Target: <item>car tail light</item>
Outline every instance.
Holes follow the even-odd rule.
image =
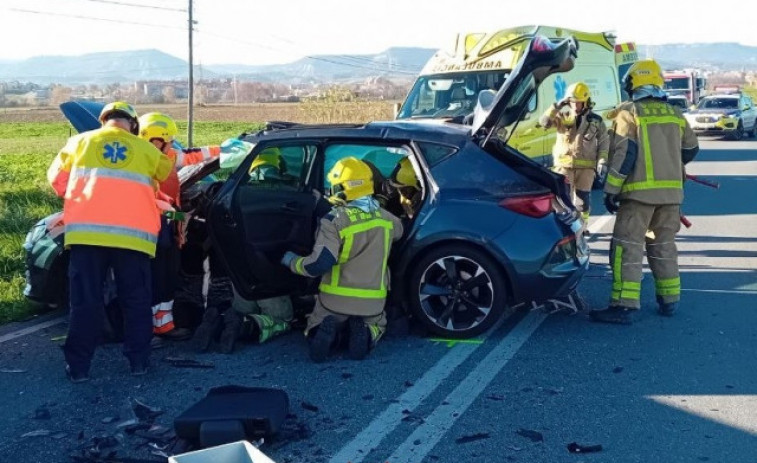
[[[499,205],[520,214],[536,218],[544,217],[553,211],[553,201],[555,197],[552,193],[544,195],[526,196],[507,198],[501,201]]]

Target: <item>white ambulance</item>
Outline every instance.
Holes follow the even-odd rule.
[[[577,40],[579,47],[574,69],[570,72],[553,74],[542,83],[508,143],[526,155],[546,165],[551,165],[551,153],[555,140],[554,129],[546,130],[538,125],[538,119],[550,105],[564,97],[567,86],[578,81],[585,82],[590,88],[595,111],[602,115],[622,101],[615,47],[615,37],[609,33],[590,33],[549,26],[523,26],[486,33],[463,33],[458,35],[452,48],[439,50],[426,64],[398,111],[397,119],[433,119],[462,124],[473,110],[479,91],[486,89],[498,90],[525,50],[531,37],[541,35],[556,40],[572,36]]]

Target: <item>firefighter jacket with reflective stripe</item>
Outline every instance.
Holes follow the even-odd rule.
[[[160,191],[169,197],[176,206],[180,206],[180,184],[178,174],[178,170],[186,166],[198,164],[219,156],[220,154],[220,146],[208,146],[195,148],[177,149],[171,146],[166,154],[174,165],[174,168],[167,179],[160,183]]]
[[[619,200],[628,199],[651,205],[682,204],[683,197],[684,164],[692,160],[698,150],[698,139],[678,108],[674,107],[659,99],[648,98],[633,102],[625,102],[611,112],[609,116],[613,121],[608,174],[604,189],[607,194],[619,194]]]
[[[64,197],[65,245],[96,245],[135,250],[154,256],[160,223],[159,212],[156,202],[156,183],[166,179],[172,168],[172,162],[150,143],[119,128],[106,126],[102,128],[77,135],[71,138],[57,156],[48,170],[48,179],[58,195]]]
[[[556,127],[556,143],[553,148],[553,162],[556,167],[596,169],[598,160],[602,159],[606,160],[608,155],[609,140],[608,131],[602,117],[590,111],[573,121],[568,121],[574,117],[560,111],[553,104],[544,114],[540,120],[540,124],[545,128]]]
[[[402,223],[398,218],[381,208],[368,213],[356,207],[337,206],[327,215],[321,219],[313,251],[309,256],[297,258],[291,261],[289,269],[298,274],[308,276],[317,276],[318,260],[329,254],[336,258],[336,263],[323,273],[319,289],[320,302],[329,310],[342,314],[366,317],[379,315],[383,312],[389,281],[389,274],[387,265],[392,243],[400,238],[403,232]]]

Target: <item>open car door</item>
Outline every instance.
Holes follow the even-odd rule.
[[[311,191],[310,174],[317,146],[304,143],[280,147],[258,146],[248,156],[220,190],[210,205],[208,216],[209,231],[213,252],[218,252],[228,271],[236,290],[247,299],[255,300],[292,293],[304,293],[313,281],[293,274],[279,262],[286,251],[292,251],[302,255],[310,254],[314,240],[314,215],[317,199]],[[256,160],[259,153],[274,153],[282,159],[279,167],[262,164]]]

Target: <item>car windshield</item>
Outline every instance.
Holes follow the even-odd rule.
[[[699,102],[698,109],[738,109],[738,98],[706,98]]]
[[[475,106],[479,92],[486,89],[499,90],[509,74],[505,69],[496,71],[488,71],[438,74],[434,75],[420,76],[416,81],[398,115],[398,119],[421,118],[448,118],[463,117],[471,113]]]
[[[687,104],[687,100],[684,98],[668,98],[668,103],[674,106],[676,106],[682,109],[687,109],[688,105]]]
[[[686,77],[666,77],[664,84],[664,89],[669,90],[684,90],[689,88],[689,79]]]

